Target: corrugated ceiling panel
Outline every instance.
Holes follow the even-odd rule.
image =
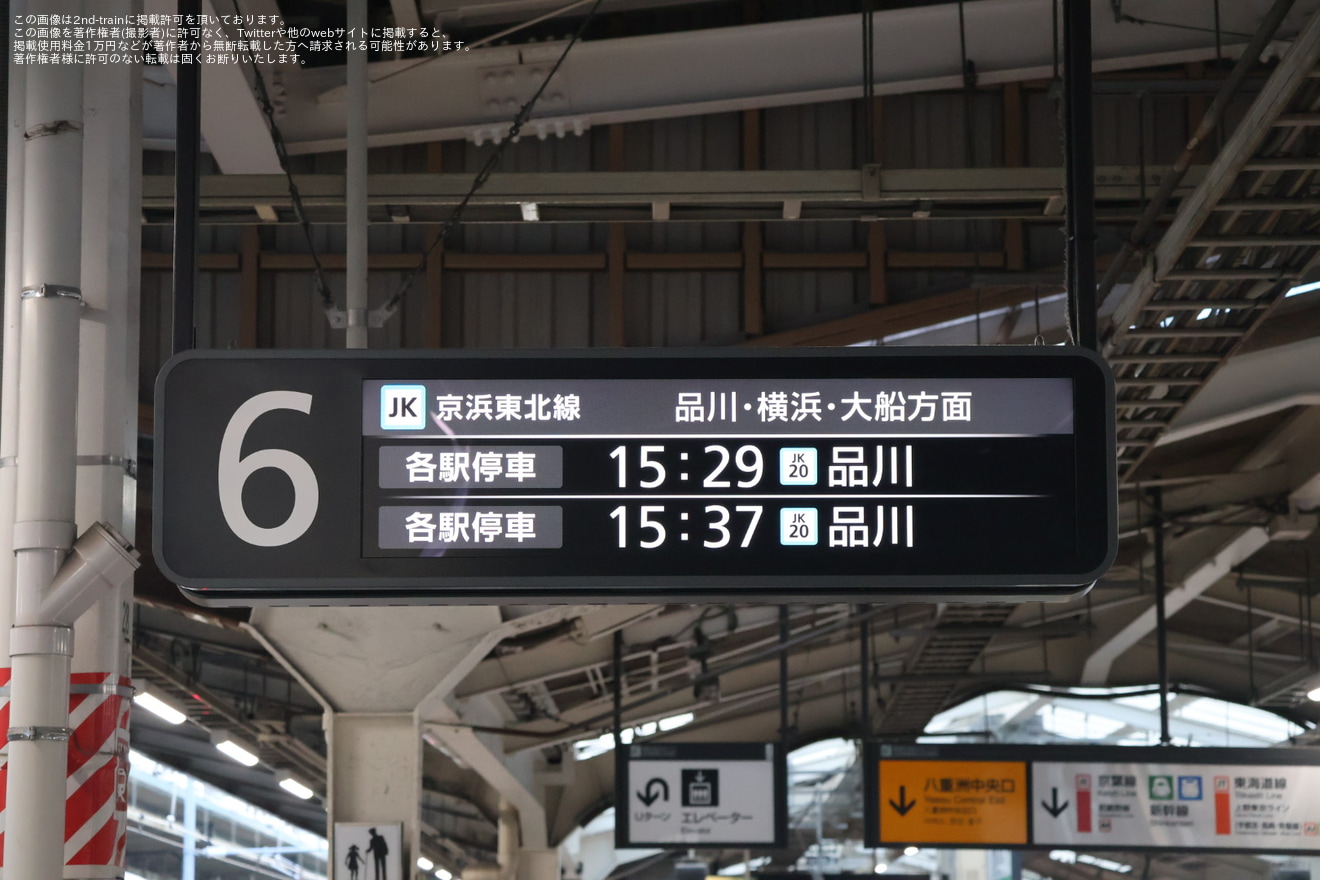
[[[970,149],[974,166],[994,166],[1002,161],[1003,130],[1000,115],[1001,97],[998,91],[974,93],[969,108],[963,92],[943,92],[918,96],[912,95],[886,96],[883,100],[882,123],[882,165],[895,168],[934,168],[965,167]],[[971,116],[971,140],[967,136],[967,120]]]
[[[848,315],[859,310],[865,301],[866,273],[852,270],[801,271],[795,270],[778,270],[765,273],[765,312],[767,333]]]
[[[603,240],[592,235],[592,227],[586,224],[541,224],[530,222],[520,225],[473,225],[458,230],[451,239],[451,249],[483,253],[520,254],[545,253],[579,254],[604,248]]]
[[[764,164],[767,169],[845,169],[855,167],[853,103],[844,101],[813,105],[768,108],[763,114]]]
[[[629,249],[645,252],[698,252],[703,251],[724,252],[741,250],[741,225],[737,223],[672,223],[630,223],[625,226],[625,234]]]
[[[856,223],[845,221],[828,221],[816,222],[807,221],[803,222],[770,222],[763,225],[764,247],[770,251],[793,252],[849,252],[865,248],[864,232]]]
[[[634,272],[628,274],[625,301],[625,321],[626,343],[631,346],[673,346],[729,343],[740,339],[740,277],[737,272]]]
[[[536,273],[454,272],[445,274],[446,299],[453,297],[460,300],[462,346],[470,348],[545,348],[586,346],[594,323],[592,272]]]
[[[652,171],[734,170],[740,167],[741,147],[741,116],[736,112],[661,120],[624,126],[624,170],[633,171],[647,170]]]

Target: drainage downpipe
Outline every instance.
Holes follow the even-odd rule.
[[[367,127],[368,89],[367,52],[352,45],[364,38],[368,24],[367,0],[347,0],[347,26],[352,39],[347,55],[346,80],[346,132],[347,136],[346,153],[346,349],[366,349],[368,345],[368,278]]]

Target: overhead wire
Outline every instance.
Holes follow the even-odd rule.
[[[313,265],[313,288],[327,310],[332,308],[334,304],[325,276],[324,267],[317,252],[313,238],[311,227],[299,189],[290,168],[287,146],[276,119],[276,110],[269,96],[265,81],[253,54],[250,41],[241,39],[238,44],[245,54],[254,78],[253,84],[255,93],[262,112],[265,117],[271,139],[281,170],[284,174],[294,214],[303,233]]]
[[[439,233],[423,254],[418,264],[407,274],[383,309],[387,314],[396,308],[417,276],[425,270],[430,255],[461,222],[463,212],[471,200],[487,181],[500,160],[507,145],[517,139],[533,108],[561,67],[569,52],[582,36],[604,1],[595,0],[556,61],[532,97],[523,104],[511,122],[508,132],[476,175],[470,188],[446,220]],[[293,211],[301,229],[313,264],[313,282],[315,291],[327,310],[335,306],[325,276],[324,266],[317,251],[303,200],[290,167],[287,146],[276,119],[276,111],[249,44],[240,42],[254,76],[254,90],[267,124],[278,161],[285,178]],[[589,1],[580,0],[557,11],[564,11]]]
[[[586,4],[592,0],[573,0],[565,5],[472,42],[463,45],[463,51],[485,46],[525,29],[559,16],[573,9]],[[460,50],[456,48],[443,51],[438,55],[421,59],[412,64],[399,68],[369,81],[373,85],[385,81],[419,67],[433,62],[446,55]]]
[[[521,107],[511,123],[507,134],[500,140],[475,177],[469,189],[453,210],[422,255],[418,263],[401,280],[394,293],[381,310],[388,314],[398,307],[414,281],[426,268],[431,255],[446,239],[461,222],[463,213],[474,196],[487,182],[500,161],[507,146],[517,140],[535,105],[563,64],[569,53],[582,36],[594,18],[603,0],[595,0],[562,52],[533,95]]]

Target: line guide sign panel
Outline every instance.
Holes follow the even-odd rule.
[[[193,352],[167,363],[157,382],[155,554],[162,571],[204,604],[592,600],[611,597],[845,601],[882,594],[995,599],[1073,594],[1104,572],[1116,549],[1112,379],[1102,360],[1080,348],[989,348],[525,353]]]
[[[1060,746],[880,746],[868,746],[867,846],[906,844],[1097,849],[1320,853],[1320,754],[1310,749],[1143,748]]]

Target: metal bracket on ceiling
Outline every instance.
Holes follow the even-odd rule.
[[[395,308],[382,308],[367,311],[367,326],[372,329],[379,329],[384,327],[395,312]],[[348,325],[348,310],[333,307],[324,309],[330,328],[335,329],[346,329]]]

